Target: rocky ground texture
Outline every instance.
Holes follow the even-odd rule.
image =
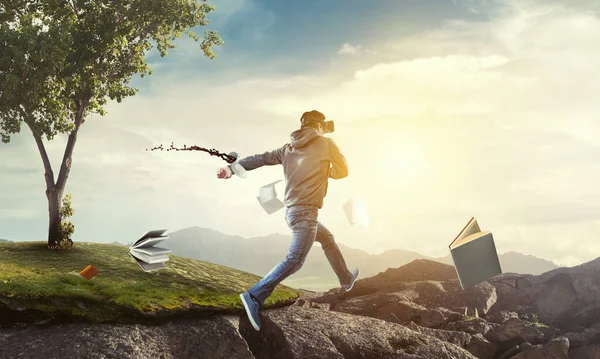
[[[225,315],[180,319],[158,325],[73,323],[57,325],[53,324],[0,329],[0,358],[172,358],[246,358],[267,359],[274,358],[405,359],[470,358],[495,359],[600,359],[600,258],[576,267],[556,269],[538,276],[513,274],[503,274],[466,290],[461,290],[453,266],[426,260],[416,260],[402,267],[388,270],[373,277],[360,279],[350,293],[337,289],[324,293],[307,293],[291,307],[261,311],[262,330],[258,332],[253,329],[243,313],[238,316]]]

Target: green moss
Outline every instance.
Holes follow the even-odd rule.
[[[530,313],[532,314],[525,315],[521,317],[523,319],[531,323],[536,327],[541,328],[549,328],[549,326],[539,321],[538,315],[535,313]]]
[[[127,247],[107,244],[78,242],[71,251],[49,251],[45,242],[17,242],[13,243],[0,243],[0,307],[18,307],[37,310],[52,314],[65,314],[96,321],[118,319],[124,315],[151,314],[175,314],[190,310],[230,311],[243,309],[238,294],[247,290],[261,278],[255,275],[214,264],[172,255],[165,269],[154,272],[144,272],[129,255]],[[265,307],[289,303],[299,296],[298,291],[280,284],[266,302]],[[88,281],[78,273],[89,264],[99,269],[99,273]]]

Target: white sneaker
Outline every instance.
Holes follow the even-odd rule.
[[[350,283],[347,285],[342,285],[342,289],[343,287],[345,291],[348,292],[352,289],[356,280],[360,273],[360,271],[357,267],[352,273],[352,275]]]

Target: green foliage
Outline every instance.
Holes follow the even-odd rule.
[[[205,315],[206,311],[228,313],[234,310],[243,313],[243,307],[238,294],[247,290],[259,280],[259,276],[215,264],[172,255],[166,264],[167,268],[154,272],[144,272],[129,255],[127,247],[116,245],[80,242],[71,251],[63,252],[48,251],[45,242],[17,242],[13,243],[0,243],[0,311],[7,309],[12,310],[14,316],[26,318],[28,309],[40,309],[43,313],[34,316],[41,320],[63,314],[73,315],[81,319],[94,321],[123,320],[145,316]],[[301,293],[280,284],[264,304],[267,308],[292,303]],[[88,281],[78,273],[90,264],[99,269],[99,273]]]
[[[528,321],[533,324],[537,327],[542,328],[548,328],[549,326],[541,322],[540,321],[537,314],[535,313],[526,313],[528,314],[521,315],[521,319]]]
[[[63,197],[62,204],[62,205],[60,209],[60,215],[63,219],[71,217],[74,213],[74,210],[71,205],[71,201],[72,197],[71,194],[67,194]]]
[[[74,232],[74,226],[71,221],[66,220],[74,214],[74,210],[71,205],[71,196],[72,195],[68,194],[64,196],[60,210],[62,237],[61,239],[69,239]]]
[[[138,90],[128,85],[133,76],[138,73],[141,77],[151,74],[144,55],[155,46],[163,57],[175,46],[173,41],[184,33],[196,41],[201,41],[199,37],[188,29],[209,24],[206,15],[215,8],[202,1],[190,0],[5,0],[0,3],[0,105],[0,136],[3,142],[8,143],[11,135],[19,132],[23,121],[31,128],[35,136],[51,140],[58,133],[68,133],[74,129],[77,117],[82,121],[88,113],[105,114],[104,107],[109,99],[121,102],[124,98],[135,95]],[[208,58],[215,58],[211,47],[224,43],[215,31],[205,31],[200,47]]]

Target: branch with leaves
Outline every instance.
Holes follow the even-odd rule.
[[[214,8],[205,1],[187,0],[78,0],[2,0],[0,16],[0,76],[0,136],[3,143],[9,143],[12,135],[19,133],[23,123],[31,130],[45,168],[46,190],[50,211],[49,244],[56,241],[59,232],[61,199],[69,176],[78,131],[90,113],[106,114],[104,107],[110,99],[120,102],[127,97],[134,96],[138,90],[129,85],[134,75],[146,76],[152,74],[144,56],[155,47],[162,57],[175,47],[174,41],[184,33],[197,42],[207,58],[214,59],[213,47],[224,43],[215,31],[206,31],[202,40],[190,28],[209,25],[207,16]],[[69,134],[62,161],[56,180],[44,145],[44,140],[53,140],[58,133]]]

